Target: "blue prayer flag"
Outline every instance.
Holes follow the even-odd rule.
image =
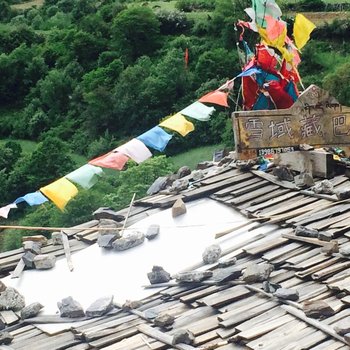
[[[26,202],[31,206],[43,204],[49,200],[40,192],[35,192],[33,193],[29,193],[21,197],[17,198],[14,202],[16,204],[20,203],[25,201]]]
[[[160,127],[156,126],[141,135],[135,138],[142,142],[147,146],[161,152],[165,149],[168,143],[172,137],[173,136],[169,134]]]

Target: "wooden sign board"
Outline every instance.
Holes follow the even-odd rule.
[[[236,150],[239,159],[248,159],[269,154],[275,154],[295,151],[299,149],[299,145],[306,144],[319,147],[328,146],[337,146],[341,147],[350,146],[350,108],[341,106],[335,98],[329,95],[327,91],[321,89],[314,85],[312,85],[302,93],[292,107],[288,109],[233,112],[232,116]]]

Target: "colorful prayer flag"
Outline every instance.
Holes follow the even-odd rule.
[[[0,216],[7,219],[8,217],[8,215],[11,209],[17,208],[17,205],[15,203],[11,203],[13,204],[10,204],[0,208]]]
[[[220,105],[225,107],[229,107],[228,103],[227,102],[228,93],[222,91],[216,90],[211,92],[210,92],[200,98],[198,101],[204,103],[210,103]]]
[[[165,149],[168,143],[172,137],[172,135],[168,133],[158,126],[156,126],[141,135],[137,137],[137,139],[144,143],[147,146],[161,152]]]
[[[215,108],[213,107],[209,107],[205,105],[200,102],[196,101],[179,112],[180,114],[202,121],[207,121],[210,119],[211,115],[215,110]]]
[[[41,192],[37,191],[38,192],[29,193],[21,197],[17,198],[14,202],[16,204],[18,204],[25,201],[27,204],[31,206],[38,205],[42,204],[48,201],[48,200]]]
[[[40,188],[40,191],[54,203],[57,207],[63,211],[68,202],[75,196],[78,194],[78,190],[74,184],[64,177],[44,187]]]
[[[296,16],[294,24],[293,33],[294,38],[295,42],[296,45],[299,50],[303,47],[304,47],[308,40],[309,40],[311,32],[316,28],[316,25],[305,17],[305,16],[299,13]]]
[[[194,125],[185,118],[182,114],[178,113],[159,123],[161,124],[158,125],[175,131],[179,133],[184,137],[189,133],[194,130]]]
[[[90,164],[86,164],[65,176],[67,179],[77,184],[86,189],[90,188],[96,184],[99,176],[102,176],[103,172],[101,168],[94,166]]]
[[[100,166],[105,168],[109,168],[117,170],[122,170],[129,159],[129,157],[119,152],[116,152],[112,151],[108,153],[91,160],[88,163],[91,165]]]
[[[124,154],[134,160],[138,164],[142,162],[151,157],[152,157],[152,154],[143,142],[135,138],[120,146],[114,150]]]

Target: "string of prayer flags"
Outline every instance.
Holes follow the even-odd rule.
[[[296,45],[299,50],[303,48],[310,38],[310,35],[312,31],[316,28],[315,24],[309,20],[303,15],[299,13],[298,13],[295,18],[294,26],[293,28],[293,32],[294,40]]]
[[[200,98],[198,101],[204,103],[210,103],[220,105],[225,107],[229,107],[227,100],[228,94],[229,93],[217,90],[215,90],[213,91],[208,93]]]
[[[160,126],[156,126],[141,135],[137,137],[137,139],[144,143],[147,146],[153,149],[157,150],[161,152],[165,149],[168,143],[171,139],[172,135],[163,130]]]
[[[8,217],[8,215],[11,209],[17,208],[17,205],[15,203],[11,203],[13,204],[10,204],[0,208],[0,216],[7,219]]]
[[[77,184],[86,189],[88,189],[92,187],[97,183],[98,179],[98,177],[103,175],[103,171],[101,168],[94,166],[90,164],[86,164],[65,176],[67,179]]]
[[[202,121],[207,121],[210,119],[211,115],[215,110],[215,108],[213,107],[209,107],[200,102],[196,101],[190,105],[180,111],[179,113],[188,117]]]
[[[143,142],[135,138],[131,140],[115,149],[115,151],[122,153],[127,156],[134,160],[138,164],[146,160],[151,157],[152,157],[152,154]]]
[[[37,191],[36,192],[30,193],[18,198],[13,202],[16,204],[18,204],[22,202],[26,202],[28,205],[32,206],[36,205],[40,205],[48,201],[48,200],[41,192]]]
[[[74,184],[64,177],[44,187],[40,188],[40,191],[54,203],[57,207],[63,211],[68,202],[75,196],[78,194],[78,190]]]
[[[194,130],[194,126],[193,123],[189,122],[182,114],[178,113],[176,113],[176,114],[168,118],[159,124],[159,126],[161,126],[177,132],[183,136],[184,137],[189,133]]]
[[[122,170],[129,159],[130,158],[122,153],[112,151],[108,153],[89,161],[90,166],[91,165],[98,166],[106,168],[108,168],[116,170]]]

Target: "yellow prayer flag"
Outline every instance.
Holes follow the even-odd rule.
[[[315,24],[306,18],[305,16],[301,14],[297,14],[295,19],[293,31],[294,40],[296,45],[299,50],[303,47],[304,47],[308,40],[309,40],[311,32],[316,28]]]
[[[193,123],[189,122],[182,114],[178,113],[176,113],[176,114],[170,117],[159,124],[159,126],[161,126],[175,131],[179,133],[183,136],[185,136],[189,133],[194,130],[194,126]]]
[[[269,46],[274,47],[280,50],[283,49],[285,42],[287,34],[287,28],[285,27],[277,37],[273,39],[273,40],[269,38],[266,28],[258,27],[258,31],[262,39],[263,39],[263,43]]]
[[[65,178],[62,178],[44,187],[40,188],[40,191],[54,203],[57,207],[63,211],[67,203],[78,193],[78,189],[75,185]]]

